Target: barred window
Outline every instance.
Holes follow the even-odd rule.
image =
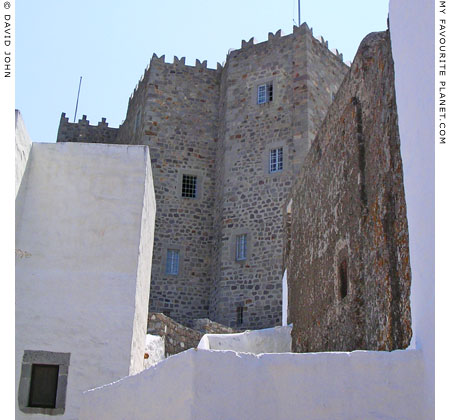
[[[258,86],[257,91],[257,104],[261,104],[269,102],[273,100],[273,84],[274,83],[270,82]]]
[[[187,198],[196,198],[197,196],[197,176],[193,175],[189,175],[183,174],[182,183],[182,197]]]
[[[237,235],[236,240],[236,260],[239,261],[246,260],[247,258],[247,234],[240,234],[242,235]]]
[[[280,148],[272,149],[270,150],[269,161],[269,172],[271,173],[278,172],[283,170],[283,149],[281,146]]]
[[[166,266],[166,274],[174,275],[178,275],[179,271],[179,250],[173,249],[168,249],[167,251]]]

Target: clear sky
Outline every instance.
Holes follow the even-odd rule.
[[[203,0],[130,0],[126,1],[110,0],[24,0],[16,2],[16,108],[20,110],[32,140],[42,142],[55,142],[61,111],[73,121],[79,80],[83,77],[77,115],[77,120],[85,113],[91,124],[97,124],[104,116],[111,127],[118,127],[125,117],[128,99],[154,52],[159,56],[165,53],[166,61],[172,62],[173,56],[186,57],[186,64],[193,65],[196,59],[208,61],[208,67],[216,69],[216,63],[225,61],[229,48],[240,48],[241,40],[253,37],[259,42],[267,40],[268,33],[281,29],[285,35],[292,33],[293,22],[297,22],[297,0],[229,0],[225,1]],[[388,0],[301,0],[301,20],[312,27],[315,36],[323,36],[329,43],[329,48],[336,48],[344,54],[344,61],[352,61],[361,40],[367,33],[387,29]]]

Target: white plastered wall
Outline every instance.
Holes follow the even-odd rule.
[[[410,242],[410,259],[412,275],[411,300],[412,324],[413,331],[412,346],[423,352],[425,368],[424,372],[426,408],[426,419],[434,419],[434,412],[435,324],[434,320],[435,306],[435,289],[434,254],[435,250],[434,177],[435,169],[434,128],[434,9],[432,0],[409,0],[407,6],[403,0],[390,0],[389,16],[393,58],[395,65],[395,83],[404,178],[405,193]]]
[[[197,349],[224,350],[232,350],[238,352],[244,352],[256,354],[269,353],[282,353],[291,351],[291,336],[292,326],[280,326],[277,327],[232,334],[205,334],[201,339],[198,345]]]
[[[113,381],[143,368],[147,315],[147,305],[137,302],[136,291],[148,296],[153,238],[151,227],[154,222],[155,209],[148,148],[144,146],[129,146],[65,143],[50,144],[34,143],[30,155],[27,170],[28,179],[23,192],[23,211],[17,215],[16,251],[16,393],[18,387],[24,350],[40,350],[71,353],[65,414],[59,418],[77,419],[82,391]],[[47,418],[48,416],[23,414],[18,408],[16,399],[16,418]]]
[[[421,382],[422,368],[421,353],[414,351],[376,352],[284,354],[264,354],[257,356],[252,354],[229,351],[196,350],[192,349],[167,359],[137,375],[86,393],[79,420],[103,418],[110,420],[132,419],[137,420],[295,420],[378,420],[382,419],[423,420],[422,389],[417,384]]]
[[[31,140],[25,126],[23,119],[19,110],[15,110],[15,194],[17,198],[18,193],[27,165],[29,155],[32,145]]]

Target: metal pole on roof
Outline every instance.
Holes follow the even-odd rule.
[[[300,0],[298,0],[298,24],[299,28],[301,24],[300,6]]]
[[[77,111],[78,104],[80,92],[81,84],[82,80],[82,76],[80,76],[80,79],[78,93],[77,98],[75,111],[74,120],[73,122],[75,123]]]

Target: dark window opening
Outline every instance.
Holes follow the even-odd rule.
[[[183,174],[182,183],[182,197],[189,198],[196,198],[197,194],[197,176]]]
[[[58,382],[59,369],[59,365],[53,365],[33,364],[30,385],[30,389],[28,407],[56,408],[56,398]]]
[[[242,306],[238,306],[237,309],[237,324],[238,326],[243,324],[243,315],[244,307]]]
[[[339,266],[339,288],[341,300],[347,296],[348,290],[348,278],[347,265],[347,261],[348,260],[344,259]]]

